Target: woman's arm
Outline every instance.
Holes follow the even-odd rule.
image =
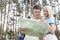
[[[56,27],[55,24],[54,25],[53,23],[49,25],[49,29],[52,34],[55,34]]]
[[[54,23],[48,24],[45,20],[41,19],[41,22],[46,23],[48,25],[49,31],[53,34],[55,34],[56,27]]]

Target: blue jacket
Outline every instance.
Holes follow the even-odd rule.
[[[19,40],[24,40],[25,36],[25,34],[20,34],[19,36]]]

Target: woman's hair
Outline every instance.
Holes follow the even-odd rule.
[[[46,7],[45,5],[43,9],[46,8],[48,12],[48,14],[50,17],[53,16],[54,12],[52,9],[52,7],[48,5],[46,5]]]

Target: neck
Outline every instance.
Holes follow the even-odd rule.
[[[33,17],[33,19],[37,20],[41,18],[38,17]]]
[[[48,16],[44,18],[49,18],[49,16]]]

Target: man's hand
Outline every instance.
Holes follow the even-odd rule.
[[[23,33],[23,28],[22,27],[17,30],[21,33]]]

